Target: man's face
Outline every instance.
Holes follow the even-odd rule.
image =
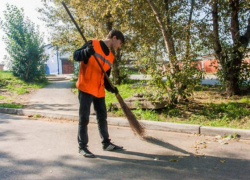
[[[116,38],[116,36],[113,36],[112,41],[111,49],[114,50],[120,49],[122,46],[122,41],[121,40]]]

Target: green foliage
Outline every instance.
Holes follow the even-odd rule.
[[[4,39],[7,47],[6,49],[9,54],[9,60],[10,60],[9,64],[12,71],[14,75],[27,82],[36,81],[46,81],[45,74],[45,69],[44,65],[46,58],[44,54],[44,50],[43,37],[39,32],[39,27],[35,27],[34,23],[32,23],[29,19],[25,19],[23,9],[18,9],[16,6],[7,4],[7,9],[4,13],[5,19],[6,21],[1,20],[1,27],[5,32],[6,36]]]
[[[79,73],[80,63],[76,62],[78,63],[74,63],[74,71],[73,78],[72,78],[75,83],[78,79]]]
[[[139,42],[144,44],[140,46],[140,50],[137,54],[138,59],[140,59],[140,65],[138,66],[144,65],[148,75],[151,75],[152,79],[149,82],[150,88],[146,94],[153,100],[158,101],[167,101],[171,105],[187,99],[192,96],[195,86],[200,82],[201,78],[202,72],[197,70],[197,66],[195,62],[198,52],[202,45],[195,43],[199,40],[196,33],[198,24],[194,20],[194,5],[191,1],[163,1],[165,2],[148,1],[146,5],[139,7],[151,15],[144,18],[148,19],[142,24],[151,28],[152,24],[155,28],[150,29],[150,34],[154,39],[148,37]],[[147,8],[151,6],[152,10]],[[162,81],[164,77],[166,81]]]
[[[223,90],[224,88],[231,86],[229,85],[228,84],[228,77],[230,76],[237,77],[237,85],[238,85],[240,89],[245,89],[250,88],[250,80],[249,82],[250,76],[250,64],[246,62],[244,62],[242,58],[240,61],[241,65],[240,68],[231,66],[230,64],[232,64],[233,60],[228,57],[228,59],[226,59],[226,62],[222,63],[222,68],[218,69],[217,74],[216,74],[219,80]],[[228,47],[227,49],[228,53],[232,53],[232,49],[231,49]],[[231,69],[230,71],[228,70]],[[235,92],[232,94],[233,95]]]
[[[166,111],[166,115],[170,117],[179,117],[181,114],[181,110],[177,108],[170,108]]]
[[[151,78],[148,82],[148,88],[143,89],[143,93],[151,100],[156,101],[167,101],[171,105],[176,104],[176,103],[189,98],[192,97],[195,87],[200,83],[203,72],[197,69],[197,65],[193,59],[182,59],[184,60],[179,62],[183,65],[181,65],[181,70],[177,71],[173,74],[170,69],[169,62],[159,62],[155,60],[154,54],[148,52],[146,57],[140,58],[140,63],[146,65],[145,69],[147,73]]]
[[[250,80],[249,82],[250,76],[250,64],[245,62],[243,62],[241,68],[239,78],[239,83],[238,81],[239,86],[241,89],[246,88],[250,88]]]

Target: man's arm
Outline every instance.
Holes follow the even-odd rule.
[[[90,56],[94,54],[95,52],[92,45],[92,41],[88,41],[88,44],[91,46],[87,46],[86,42],[81,48],[76,50],[73,55],[74,60],[77,61],[84,61],[85,64],[87,64],[90,57]]]
[[[118,89],[115,87],[114,86],[115,89],[112,88],[109,83],[105,76],[104,77],[104,85],[106,90],[112,93],[116,93],[115,94],[119,93]],[[111,69],[109,69],[106,73],[108,76],[109,78],[111,71]]]

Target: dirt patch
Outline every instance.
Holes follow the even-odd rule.
[[[54,122],[67,123],[74,124],[78,124],[78,121],[74,120],[62,119],[51,118],[40,116],[42,117],[35,117],[35,114],[34,116],[32,115],[28,116],[26,116],[28,120],[37,120],[41,121]]]
[[[1,96],[5,96],[4,97],[3,99],[0,99],[0,103],[11,103],[20,104],[24,105],[24,107],[28,105],[30,98],[32,95],[36,90],[37,89],[29,89],[28,91],[30,92],[21,95],[14,93],[11,92],[6,90],[0,90],[1,94]]]

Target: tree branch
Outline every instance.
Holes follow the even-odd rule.
[[[232,10],[231,17],[231,27],[230,31],[231,29],[232,38],[234,43],[237,44],[239,43],[240,36],[239,31],[239,22],[238,18],[239,4],[239,0],[230,0],[230,6]]]
[[[250,39],[250,19],[249,17],[248,22],[247,29],[245,34],[244,35],[240,37],[240,41],[246,48],[248,44]]]
[[[186,55],[185,55],[186,57],[187,59],[190,53],[190,41],[191,31],[190,33],[191,25],[192,17],[195,1],[196,0],[191,0],[191,7],[189,15],[188,26],[188,30],[186,40],[187,46]]]
[[[222,51],[221,46],[219,40],[219,31],[218,16],[218,0],[213,0],[212,10],[213,22],[213,31],[214,41],[213,39],[214,43],[214,49],[218,57],[219,55],[220,57],[221,49]]]
[[[167,41],[167,35],[166,31],[165,26],[159,13],[159,11],[152,1],[151,0],[147,0],[153,12],[156,17],[158,23],[162,32],[164,39],[164,41]],[[166,43],[166,47],[168,54],[169,52],[169,48],[167,44]]]

